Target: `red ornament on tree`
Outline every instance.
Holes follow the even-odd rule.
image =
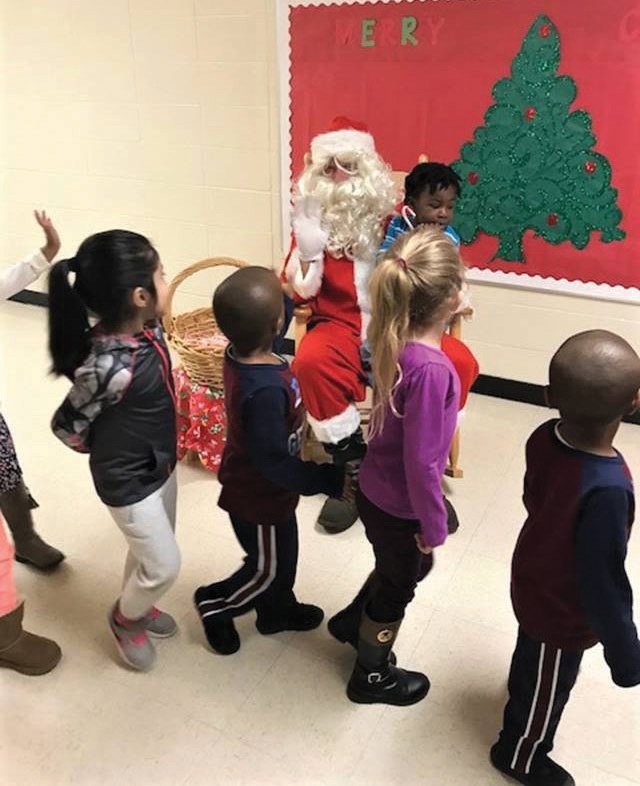
[[[553,213],[550,213],[547,218],[547,223],[550,227],[554,227],[557,226],[558,222],[558,218],[557,214]]]
[[[592,161],[587,161],[584,165],[584,171],[588,174],[594,174],[597,168],[597,166],[596,162]]]
[[[479,175],[478,175],[476,171],[470,172],[467,178],[468,182],[472,185],[476,185],[477,184],[479,180]]]
[[[550,26],[546,24],[543,24],[539,29],[539,36],[542,38],[546,38],[550,36],[551,30]]]
[[[530,107],[525,111],[524,115],[527,120],[530,121],[534,120],[537,114],[537,110],[534,107]]]

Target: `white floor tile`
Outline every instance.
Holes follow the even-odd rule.
[[[331,639],[324,624],[314,632],[263,637],[257,632],[253,613],[237,622],[243,646],[238,654],[226,658],[209,652],[191,597],[196,587],[224,577],[238,566],[242,555],[225,514],[217,506],[219,487],[215,478],[196,466],[181,466],[178,538],[183,556],[182,574],[161,605],[177,617],[181,630],[174,639],[158,642],[158,668],[143,676],[121,667],[105,618],[119,589],[125,553],[123,539],[94,493],[86,459],[63,448],[50,433],[48,423],[68,384],[47,377],[45,311],[7,303],[0,310],[0,397],[3,413],[12,428],[27,482],[42,506],[36,515],[40,531],[69,555],[64,568],[48,577],[16,565],[16,582],[26,601],[26,628],[58,638],[65,654],[59,668],[45,678],[29,678],[6,671],[0,672],[0,783],[16,786],[106,786],[125,783],[153,786],[495,786],[506,782],[488,765],[488,750],[499,729],[516,629],[509,599],[509,562],[524,515],[521,502],[524,444],[535,426],[551,415],[543,409],[473,396],[467,411],[462,444],[463,480],[448,481],[447,493],[459,513],[461,528],[436,555],[436,568],[420,586],[406,616],[395,648],[401,665],[426,672],[433,684],[427,700],[407,709],[351,705],[344,692],[355,659],[352,649]],[[615,688],[599,647],[589,652],[557,738],[556,758],[574,772],[579,786],[640,786],[640,704],[637,691]],[[351,601],[374,562],[361,525],[334,537],[317,529],[321,498],[303,499],[299,507],[300,555],[297,589],[300,599],[323,606],[328,618]],[[623,426],[617,443],[635,473],[640,474],[640,444],[637,427]],[[629,574],[640,587],[640,536],[630,544]]]

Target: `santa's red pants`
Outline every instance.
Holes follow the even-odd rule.
[[[360,354],[361,338],[349,328],[332,321],[318,322],[310,328],[297,350],[293,365],[293,371],[300,385],[302,398],[308,413],[308,418],[317,439],[324,444],[335,444],[352,435],[358,429],[360,418],[355,403],[363,401],[366,393],[367,376],[362,367]],[[468,347],[456,338],[444,335],[442,349],[452,362],[460,378],[461,386],[460,409],[465,406],[469,392],[479,373],[478,363]]]

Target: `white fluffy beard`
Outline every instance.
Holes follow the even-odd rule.
[[[381,243],[383,231],[383,221],[392,211],[396,203],[396,193],[389,169],[379,156],[359,154],[351,159],[357,165],[355,173],[339,183],[323,173],[331,158],[312,162],[305,170],[298,181],[293,203],[297,205],[306,197],[317,199],[321,205],[323,226],[330,232],[326,250],[335,257],[345,256],[350,259],[373,260]]]

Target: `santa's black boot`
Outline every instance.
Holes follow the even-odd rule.
[[[400,706],[406,706],[414,704],[425,698],[430,688],[429,679],[422,673],[403,670],[390,662],[389,657],[402,620],[388,623],[375,622],[364,613],[360,628],[357,660],[347,688],[347,696],[353,703],[370,704],[379,703]]]
[[[447,516],[447,524],[448,534],[451,535],[458,531],[460,525],[457,513],[449,499],[443,496],[443,499]]]
[[[360,464],[366,452],[366,446],[362,432],[359,428],[354,434],[337,444],[325,444],[324,449],[332,457],[334,465],[345,468],[345,484],[342,496],[338,499],[330,498],[326,500],[318,519],[318,523],[330,534],[335,534],[349,529],[358,519],[358,513],[355,500]]]

